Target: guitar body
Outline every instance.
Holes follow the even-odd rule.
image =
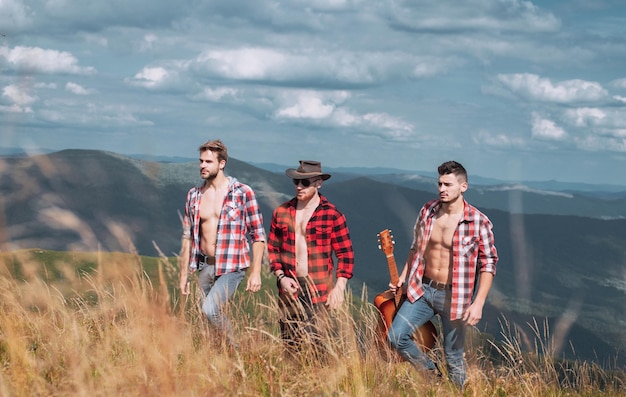
[[[406,297],[403,295],[396,307],[396,299],[395,295],[390,289],[377,295],[374,300],[374,304],[380,313],[380,317],[378,325],[377,334],[383,343],[387,342],[388,331],[395,316],[400,306]],[[415,331],[413,338],[422,351],[427,352],[433,348],[436,342],[437,330],[432,321],[429,321]]]
[[[389,329],[398,310],[407,296],[400,291],[394,292],[389,289],[377,295],[374,299],[374,304],[380,314],[377,332],[380,346],[387,346],[387,338]],[[437,332],[436,328],[432,322],[428,321],[414,332],[413,338],[422,351],[427,352],[433,348],[436,342]],[[397,284],[398,280],[397,268],[393,254],[393,249],[390,231],[386,229],[379,234],[379,240],[381,244],[381,248],[385,253],[387,257],[392,284]]]
[[[386,337],[388,329],[389,329],[397,311],[400,307],[396,305],[396,296],[391,290],[387,290],[377,295],[374,300],[374,304],[380,313],[380,322],[379,326],[382,325],[383,327],[384,333],[382,336]]]

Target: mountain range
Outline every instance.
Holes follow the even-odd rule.
[[[552,183],[550,190],[538,186],[490,181],[484,184],[470,175],[470,188],[465,198],[489,216],[493,223],[500,260],[497,274],[479,330],[500,338],[503,323],[510,323],[514,330],[523,333],[526,346],[531,351],[537,338],[531,324],[547,322],[551,331],[547,337],[556,355],[621,366],[626,364],[620,353],[626,346],[625,316],[626,303],[626,197],[615,187],[591,189],[586,185],[579,192],[570,184]],[[4,251],[25,248],[89,251],[135,251],[143,255],[155,256],[159,250],[173,256],[180,248],[181,214],[188,188],[201,182],[196,161],[171,162],[139,159],[108,152],[89,150],[66,150],[58,152],[26,156],[7,156],[0,158],[0,243]],[[346,215],[355,249],[355,278],[349,283],[355,291],[366,285],[370,298],[387,288],[389,278],[385,256],[378,248],[377,233],[390,228],[394,237],[394,253],[399,266],[404,265],[417,212],[423,203],[437,196],[435,175],[380,170],[376,172],[354,169],[330,170],[333,175],[320,190]],[[228,174],[253,187],[258,196],[267,230],[273,209],[294,194],[292,182],[284,175],[284,168],[249,164],[231,157],[226,168]]]

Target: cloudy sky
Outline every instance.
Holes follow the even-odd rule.
[[[578,0],[546,1],[496,0],[435,1],[417,0],[245,0],[216,1],[178,0],[0,0],[0,147],[29,150],[78,148],[101,149],[120,153],[196,157],[199,144],[211,138],[223,138],[233,157],[246,161],[296,165],[299,159],[319,159],[328,167],[353,166],[380,167],[433,171],[440,162],[456,158],[473,174],[508,180],[554,180],[626,184],[626,4],[621,0]]]

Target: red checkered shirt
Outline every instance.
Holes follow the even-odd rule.
[[[452,249],[453,255],[452,276],[451,320],[456,320],[462,318],[463,313],[471,303],[473,297],[476,280],[481,272],[490,272],[495,276],[498,256],[494,241],[491,222],[486,216],[474,207],[464,201],[464,211],[453,236]],[[410,269],[410,274],[408,280],[407,297],[413,303],[423,295],[422,280],[425,264],[423,256],[430,238],[437,215],[441,205],[440,200],[432,200],[423,206],[417,218],[414,230],[414,239],[411,247],[417,251]]]
[[[306,227],[306,235],[308,255],[308,274],[312,283],[311,299],[313,303],[325,302],[333,282],[333,250],[337,259],[336,277],[343,277],[349,279],[353,276],[354,258],[353,247],[344,215],[320,193],[320,203],[313,213]],[[285,274],[295,278],[296,272],[295,237],[295,220],[297,199],[295,198],[274,209],[268,243],[268,247],[271,271],[283,270]]]
[[[263,225],[263,218],[253,190],[249,186],[238,182],[234,177],[228,177],[229,181],[228,191],[223,203],[217,230],[216,253],[216,276],[246,268],[250,266],[250,249],[248,236],[252,242],[265,241],[266,237]],[[202,186],[190,188],[187,197],[183,222],[184,233],[190,233],[191,239],[191,251],[189,267],[191,272],[197,271],[200,252],[200,204]]]

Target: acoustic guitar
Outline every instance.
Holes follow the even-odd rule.
[[[398,309],[402,303],[406,298],[406,294],[400,289],[396,289],[395,293],[389,289],[377,295],[374,300],[374,305],[378,309],[380,316],[377,333],[381,341],[386,344],[387,337],[389,329]],[[389,229],[385,229],[378,234],[379,247],[386,256],[392,285],[397,285],[399,279],[397,267],[393,251],[394,240]],[[436,339],[437,331],[433,323],[429,321],[415,331],[413,338],[418,345],[424,352],[428,352],[434,347]]]

